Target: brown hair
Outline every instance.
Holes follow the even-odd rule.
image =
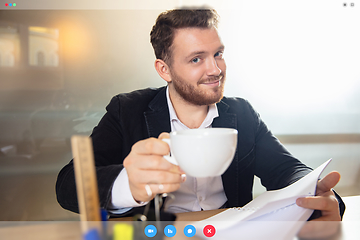
[[[171,48],[176,30],[178,29],[190,27],[205,28],[210,28],[214,27],[217,28],[219,16],[215,10],[211,9],[177,9],[164,12],[159,15],[153,28],[150,34],[150,40],[154,50],[157,59],[161,59],[169,65],[171,65],[171,55],[172,51]]]

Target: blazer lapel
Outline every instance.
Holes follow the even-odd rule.
[[[239,177],[238,151],[237,147],[232,163],[222,176],[223,185],[225,193],[227,197],[229,206],[236,206],[239,201],[239,193],[238,189],[240,189],[235,185],[239,182],[237,178]],[[217,104],[219,115],[219,117],[215,118],[213,122],[212,127],[216,127],[229,128],[237,129],[237,118],[236,114],[232,113],[228,113],[229,105],[222,101]]]
[[[145,121],[147,126],[148,134],[149,137],[153,137],[157,138],[162,132],[169,132],[171,131],[169,111],[168,108],[166,96],[166,87],[163,87],[160,91],[149,104],[148,106],[148,110],[144,112]]]

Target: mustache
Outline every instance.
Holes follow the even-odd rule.
[[[209,83],[223,80],[224,79],[224,75],[225,74],[221,73],[217,76],[212,76],[205,79],[200,80],[199,83],[200,84]]]

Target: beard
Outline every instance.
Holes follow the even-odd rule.
[[[197,87],[192,85],[188,83],[181,77],[174,73],[172,73],[172,82],[176,91],[183,99],[192,104],[201,106],[202,105],[210,105],[219,102],[223,97],[225,78],[225,74],[221,73],[219,76],[198,80]],[[199,86],[200,84],[216,81],[219,80],[219,86],[207,89],[201,89]]]

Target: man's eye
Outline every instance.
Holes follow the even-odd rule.
[[[195,58],[191,60],[193,63],[198,63],[200,60],[200,58]]]
[[[218,52],[213,56],[216,57],[221,57],[222,59],[223,53],[224,52]]]

